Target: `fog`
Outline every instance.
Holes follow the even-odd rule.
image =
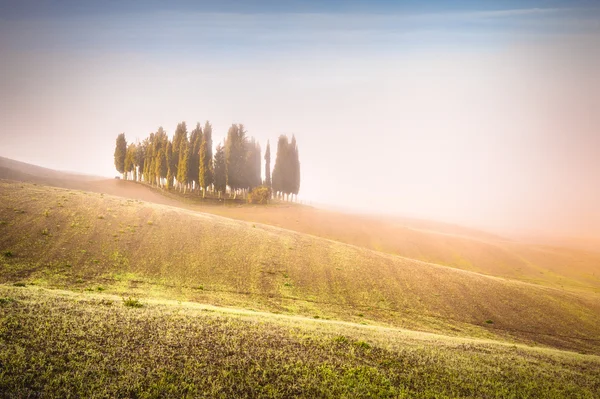
[[[493,18],[513,18],[512,14],[527,16],[495,27],[491,32],[470,25],[488,16],[472,11],[460,14],[366,16],[326,14],[278,15],[159,13],[122,16],[59,15],[5,18],[0,25],[0,155],[52,168],[114,177],[113,153],[116,135],[124,131],[128,140],[142,139],[162,125],[171,136],[178,122],[186,121],[189,128],[208,119],[213,125],[214,143],[221,141],[232,123],[244,123],[249,135],[256,137],[264,150],[268,139],[273,147],[279,134],[296,134],[301,160],[301,200],[359,211],[409,216],[451,222],[500,232],[600,236],[600,48],[597,19],[548,10],[552,18],[539,19],[538,12],[505,12]],[[452,27],[438,32],[430,28],[450,19]]]

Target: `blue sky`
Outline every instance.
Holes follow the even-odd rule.
[[[435,1],[221,1],[100,1],[53,1],[0,2],[1,35],[0,48],[25,51],[100,51],[171,54],[201,51],[224,55],[261,53],[262,57],[296,50],[333,51],[359,47],[366,51],[388,53],[397,49],[409,50],[416,47],[435,46],[463,47],[469,45],[482,47],[501,45],[519,35],[534,36],[597,31],[598,9],[593,2],[525,1],[463,1],[457,2]]]
[[[279,0],[247,1],[241,0],[201,1],[165,1],[161,0],[131,1],[107,0],[108,1],[48,0],[44,1],[3,1],[0,5],[1,14],[8,18],[30,16],[100,14],[109,15],[114,14],[165,11],[184,11],[254,13],[283,13],[287,12],[298,13],[397,13],[408,12],[421,13],[484,10],[526,9],[537,8],[593,8],[597,6],[596,1],[554,1],[550,0],[492,1],[471,0],[455,1],[430,1],[414,0],[410,1],[376,0],[367,1],[345,0],[301,0],[291,1]]]

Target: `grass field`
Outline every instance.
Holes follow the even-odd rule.
[[[74,293],[23,287],[0,286],[0,397],[134,397],[147,398],[170,397],[307,397],[450,398],[461,397],[496,398],[544,397],[595,398],[600,391],[600,357],[550,350],[372,327],[247,312],[236,312],[172,301],[142,301],[139,307],[127,306],[121,298],[97,292]]]
[[[6,182],[0,184],[0,193],[3,206],[0,212],[1,283],[21,283],[79,291],[101,289],[107,292],[130,296],[169,298],[310,317],[406,328],[462,336],[491,338],[599,353],[600,303],[598,296],[586,293],[576,293],[493,277],[398,257],[270,226],[250,223],[164,206],[92,193]]]
[[[596,277],[600,266],[594,252],[519,243],[456,226],[417,221],[381,220],[371,217],[351,216],[290,204],[263,206],[206,206],[191,196],[183,197],[130,182],[80,179],[62,184],[120,194],[126,197],[0,179],[0,397],[372,397],[415,398],[598,397],[600,393],[600,306]]]

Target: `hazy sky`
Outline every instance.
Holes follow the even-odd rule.
[[[178,122],[186,121],[189,128],[208,119],[213,125],[215,147],[232,123],[244,123],[249,134],[257,138],[264,149],[268,138],[274,145],[279,133],[296,134],[301,158],[301,198],[355,209],[437,219],[496,230],[525,230],[600,235],[600,9],[592,2],[529,1],[489,2],[346,1],[104,2],[89,3],[78,1],[0,2],[0,155],[62,170],[114,176],[113,152],[116,135],[124,131],[128,140],[142,139],[162,125],[171,136]]]

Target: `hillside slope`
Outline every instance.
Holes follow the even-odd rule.
[[[31,397],[83,397],[106,398],[124,397],[289,398],[454,398],[545,397],[594,398],[600,391],[600,357],[553,350],[501,344],[341,323],[226,310],[173,301],[144,301],[140,307],[127,307],[120,297],[103,293],[51,291],[34,287],[8,287],[0,284],[0,363],[2,367],[0,382],[0,398]]]
[[[126,181],[111,179],[99,179],[66,174],[0,157],[0,178],[7,178],[73,189],[102,193],[167,205],[258,223],[263,223],[379,251],[483,274],[508,278],[556,288],[583,292],[600,293],[600,251],[577,249],[582,243],[587,248],[594,248],[595,241],[565,241],[567,247],[560,245],[561,241],[554,241],[552,245],[535,244],[501,238],[491,234],[448,224],[395,217],[379,217],[343,213],[294,204],[277,204],[269,206],[218,206],[202,203],[196,194],[182,195]],[[34,178],[18,178],[21,173],[26,173]]]
[[[373,323],[462,335],[495,337],[502,336],[519,341],[587,351],[597,353],[600,345],[600,301],[597,295],[573,293],[474,273],[403,258],[266,225],[259,225],[176,208],[90,193],[0,181],[0,250],[3,251],[0,282],[23,282],[70,289],[83,289],[101,285],[106,289],[125,294],[165,295],[202,302],[327,318]]]

